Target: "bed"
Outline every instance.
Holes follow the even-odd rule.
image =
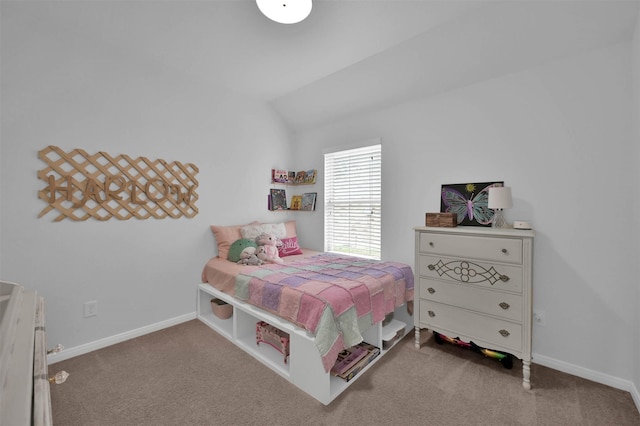
[[[269,263],[259,266],[241,265],[227,260],[228,248],[238,231],[250,226],[258,230],[275,225],[254,223],[238,227],[212,227],[218,246],[218,256],[211,258],[204,266],[198,294],[198,316],[204,322],[321,402],[328,404],[350,384],[329,374],[342,350],[364,341],[380,348],[390,349],[389,341],[401,337],[412,328],[406,303],[413,300],[414,278],[411,266],[401,263],[319,252],[298,247],[294,220],[278,225],[278,230],[291,253],[282,257],[283,263]],[[255,347],[255,323],[259,321],[264,321],[290,334],[290,361],[283,363],[281,357],[272,357],[268,350]],[[211,295],[234,306],[234,315],[226,321],[210,315],[207,302]]]

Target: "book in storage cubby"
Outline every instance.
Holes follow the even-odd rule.
[[[362,342],[354,346],[346,349],[338,354],[338,358],[330,373],[334,376],[339,377],[348,382],[355,377],[380,354],[380,348],[377,347],[366,342]]]

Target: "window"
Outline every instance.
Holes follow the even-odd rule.
[[[324,191],[325,225],[325,251],[349,254],[380,259],[381,255],[381,144],[325,154],[325,186]]]

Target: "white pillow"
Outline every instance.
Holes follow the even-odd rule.
[[[262,233],[266,233],[274,235],[279,238],[284,238],[287,236],[286,232],[286,228],[284,223],[278,223],[270,224],[267,223],[263,224],[250,224],[245,226],[240,229],[241,237],[247,239],[254,239]]]

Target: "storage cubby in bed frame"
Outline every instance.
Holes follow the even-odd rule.
[[[406,304],[396,309],[393,320],[383,327],[381,323],[373,325],[363,333],[363,340],[380,348],[382,352],[355,377],[347,382],[324,371],[320,355],[315,345],[313,338],[307,331],[255,306],[245,303],[217,290],[208,284],[199,284],[197,294],[197,315],[198,319],[278,374],[311,396],[326,405],[332,401],[352,384],[386,354],[400,339],[396,340],[388,349],[383,349],[383,340],[388,340],[398,334],[399,330],[404,330],[401,334],[406,335],[412,328],[412,320],[406,310]],[[257,345],[256,340],[256,322],[263,320],[290,335],[290,355],[287,363],[284,363],[282,354],[268,345]],[[233,315],[227,319],[221,319],[213,314],[210,301],[214,297],[225,301],[234,307]]]

